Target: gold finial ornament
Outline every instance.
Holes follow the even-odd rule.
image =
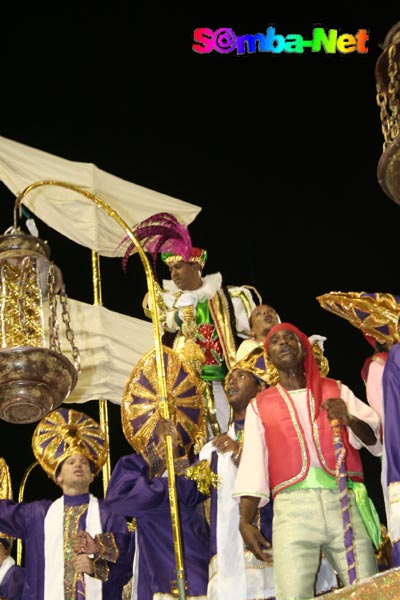
[[[200,377],[205,360],[205,355],[203,350],[197,342],[198,327],[196,323],[196,317],[193,304],[182,308],[183,317],[182,330],[183,335],[174,346],[174,350],[181,358],[186,366],[196,379],[198,389],[203,399],[203,409],[201,418],[194,445],[194,452],[198,453],[207,440],[207,410],[210,387]]]
[[[0,456],[0,499],[4,500],[5,499],[12,499],[12,492],[11,479],[8,466],[4,458]]]
[[[174,349],[182,358],[196,376],[200,376],[205,360],[204,352],[200,346],[196,341],[197,337],[198,329],[196,322],[196,317],[193,305],[182,307],[183,316],[182,331],[183,335],[181,347],[175,347]]]
[[[326,377],[329,372],[329,362],[325,355],[323,350],[317,342],[312,345],[312,351],[322,377]]]

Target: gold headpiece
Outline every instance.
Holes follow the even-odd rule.
[[[166,263],[170,267],[177,262],[191,262],[198,263],[202,269],[203,269],[207,259],[207,250],[199,248],[192,247],[192,250],[190,256],[186,258],[182,255],[172,252],[162,252],[161,257],[162,261]]]
[[[236,370],[241,369],[249,372],[269,385],[273,385],[275,367],[267,360],[267,354],[263,346],[261,346],[252,350],[252,351],[233,365],[229,371],[225,378],[225,384],[226,384],[231,373]]]
[[[0,500],[12,499],[12,492],[11,479],[8,465],[3,457],[0,457]],[[11,547],[13,543],[14,538],[3,532],[0,532],[0,538],[7,541],[9,545],[9,549],[6,549],[8,553],[11,551]]]
[[[322,307],[330,312],[348,320],[351,324],[359,329],[366,335],[371,336],[381,344],[392,344],[400,341],[399,329],[400,305],[400,298],[391,294],[385,293],[347,292],[332,292],[316,297]]]
[[[33,434],[32,441],[32,446],[35,457],[45,472],[56,482],[57,471],[62,462],[72,455],[78,453],[84,455],[93,464],[93,474],[97,474],[107,460],[108,448],[106,437],[99,424],[84,413],[70,409],[61,408],[51,412],[40,421]]]

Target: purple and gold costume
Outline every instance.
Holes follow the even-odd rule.
[[[7,557],[0,568],[0,598],[6,600],[21,600],[25,577],[25,572],[23,567],[16,565],[14,560],[10,557]],[[4,567],[6,569],[3,576],[1,572]]]
[[[19,503],[9,500],[0,500],[0,529],[6,533],[16,538],[21,538],[24,542],[25,584],[21,600],[42,600],[44,596],[44,524],[46,515],[52,503],[51,499],[23,503]],[[99,500],[100,516],[103,532],[113,532],[119,551],[119,559],[116,563],[108,562],[109,570],[108,581],[103,583],[102,600],[117,600],[122,597],[122,587],[130,579],[133,554],[133,543],[124,518],[111,512],[104,504],[104,500]],[[65,510],[70,516],[68,520],[70,527],[75,530],[85,529],[87,508],[89,500],[89,494],[83,494],[76,496],[70,496],[64,495]],[[78,505],[83,506],[74,524],[72,515]],[[83,600],[84,596],[78,594],[78,584],[74,596],[69,596]],[[71,581],[69,577],[65,585],[65,589],[69,588]]]
[[[396,343],[391,348],[388,355],[382,377],[383,401],[383,441],[384,449],[382,465],[382,486],[385,502],[388,530],[392,545],[392,553],[393,567],[400,567],[400,457],[399,453],[400,439],[400,344]]]
[[[160,594],[162,598],[176,598],[170,590],[177,578],[167,477],[159,477],[149,478],[149,466],[139,454],[132,454],[120,458],[113,470],[106,495],[106,504],[114,511],[126,517],[136,517],[136,541],[133,597],[142,600],[153,600],[154,594]],[[202,502],[206,497],[199,493],[195,483],[181,476],[176,476],[176,485],[179,509],[183,562],[186,585],[186,598],[190,599],[205,600],[207,592],[208,574],[209,529],[204,516]]]

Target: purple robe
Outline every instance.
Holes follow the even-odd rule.
[[[176,581],[177,577],[167,477],[148,479],[148,465],[140,455],[132,454],[120,458],[113,470],[109,483],[106,496],[106,503],[113,510],[128,518],[136,517],[136,542],[139,553],[138,582],[138,599],[143,600],[152,600],[154,594],[171,594],[171,582]],[[176,486],[179,509],[184,574],[187,586],[186,595],[192,597],[206,597],[208,577],[209,529],[204,516],[202,502],[206,497],[198,492],[196,483],[181,476],[176,476]]]
[[[395,484],[400,485],[400,373],[400,343],[391,346],[382,376],[383,402],[383,436],[384,452],[386,464],[386,479],[385,484],[388,489],[391,484]],[[398,541],[392,544],[393,553],[392,557],[393,561],[393,567],[400,567],[400,542]],[[400,528],[400,523],[392,523],[392,526],[397,532]],[[389,535],[392,529],[389,526]],[[387,490],[384,490],[384,494],[387,494]],[[388,512],[388,505],[386,509]]]
[[[10,567],[0,584],[0,598],[4,598],[6,600],[22,600],[22,595],[25,577],[25,571],[23,567],[22,567],[15,564]]]
[[[44,592],[44,520],[53,500],[43,500],[19,503],[11,500],[0,500],[0,530],[16,538],[22,538],[24,545],[25,586],[20,600],[43,600]],[[103,500],[99,500],[100,516],[103,532],[113,532],[120,552],[120,558],[115,564],[109,563],[110,569],[108,581],[103,584],[103,600],[117,600],[122,598],[122,587],[129,579],[132,573],[133,548],[132,537],[128,532],[126,520],[122,517],[111,512],[109,508],[105,506]],[[89,499],[88,493],[76,496],[63,495],[65,505],[88,503]],[[86,512],[80,519],[80,528],[85,529]]]

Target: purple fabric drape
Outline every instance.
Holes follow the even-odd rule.
[[[382,376],[383,404],[383,440],[386,458],[386,484],[388,488],[392,484],[400,484],[400,375],[400,343],[391,346]],[[400,567],[400,542],[396,542],[392,544],[392,553],[393,567]],[[392,523],[396,530],[398,529],[398,523]]]
[[[168,482],[166,477],[149,478],[149,468],[143,457],[134,453],[120,458],[114,467],[109,483],[105,502],[113,511],[130,518],[135,516],[136,524],[137,545],[139,549],[139,562],[137,578],[138,596],[141,600],[152,600],[155,595],[171,594],[172,584],[176,578],[176,569],[168,489]],[[183,555],[187,587],[187,595],[193,598],[207,595],[208,574],[209,529],[205,519],[202,503],[205,498],[198,490],[196,483],[181,476],[177,476],[176,481],[182,537]]]

